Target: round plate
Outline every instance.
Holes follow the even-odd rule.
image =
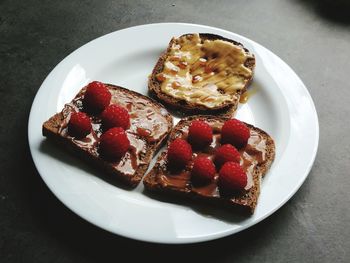
[[[30,114],[28,132],[30,149],[35,164],[41,176],[49,188],[67,207],[86,220],[108,231],[130,238],[146,241],[164,243],[189,243],[210,240],[236,233],[257,223],[270,215],[291,198],[305,180],[313,164],[317,151],[319,136],[319,129],[316,111],[312,100],[305,86],[289,66],[270,51],[253,41],[234,33],[213,27],[191,24],[163,23],[138,26],[114,32],[94,40],[79,48],[58,64],[46,78],[35,97]],[[97,80],[126,87],[147,95],[147,78],[161,53],[165,50],[171,37],[193,32],[214,33],[243,43],[256,57],[256,72],[251,88],[258,91],[247,102],[239,107],[236,117],[263,129],[273,137],[276,143],[276,159],[262,183],[261,193],[255,213],[249,217],[238,216],[212,207],[152,198],[144,192],[142,183],[134,190],[125,190],[101,179],[88,165],[46,141],[41,132],[43,122],[57,112],[61,111],[65,103],[70,101],[83,85],[93,80]]]

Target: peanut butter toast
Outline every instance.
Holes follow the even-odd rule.
[[[183,110],[191,113],[209,114],[216,113],[220,113],[232,115],[237,108],[241,94],[245,92],[253,77],[255,65],[255,57],[242,44],[230,39],[225,38],[218,35],[203,33],[197,34],[186,34],[171,40],[166,51],[160,56],[150,76],[148,85],[150,93],[156,97],[161,101],[175,108]]]

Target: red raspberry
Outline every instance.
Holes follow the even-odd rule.
[[[121,127],[125,130],[127,130],[130,126],[130,117],[127,110],[121,106],[112,104],[112,105],[107,106],[101,115],[103,128],[106,130],[113,127]]]
[[[195,183],[201,184],[202,183],[207,183],[213,180],[216,172],[215,167],[212,161],[209,159],[205,157],[199,157],[194,160],[192,171],[191,174],[191,180]]]
[[[111,98],[111,94],[105,84],[97,81],[93,81],[87,86],[84,98],[84,105],[87,109],[89,111],[96,112],[100,112],[106,108],[110,103]]]
[[[221,190],[225,192],[240,191],[244,190],[244,189],[247,184],[247,176],[240,165],[238,163],[234,162],[226,162],[222,167],[219,172],[218,184]]]
[[[192,156],[192,150],[191,145],[187,143],[188,142],[182,139],[175,139],[175,140],[171,142],[168,148],[167,158],[170,166],[176,168],[181,168],[185,167],[187,163],[191,160]]]
[[[91,122],[89,116],[82,112],[76,112],[71,114],[70,119],[68,125],[68,132],[70,136],[79,138],[83,138],[91,132],[92,127]]]
[[[215,153],[214,161],[217,166],[220,167],[225,163],[228,162],[235,162],[240,163],[240,154],[236,148],[230,144],[225,144],[218,148]]]
[[[241,148],[246,145],[250,136],[250,131],[248,127],[242,122],[236,119],[232,119],[227,121],[226,121],[223,126],[221,132],[222,143],[229,143],[233,145],[238,148]]]
[[[188,139],[192,146],[197,147],[201,147],[199,148],[209,145],[212,141],[213,137],[213,133],[212,129],[210,125],[204,121],[199,120],[195,120],[194,122],[193,120],[189,128]]]
[[[115,161],[119,159],[123,156],[124,156],[128,149],[130,145],[129,139],[128,138],[123,128],[117,127],[108,130],[100,136],[100,152],[102,156],[103,157],[109,160],[114,161]]]

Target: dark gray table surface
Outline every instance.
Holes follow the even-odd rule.
[[[1,98],[0,129],[0,262],[97,262],[118,261],[122,259],[158,262],[193,260],[219,262],[350,262],[350,146],[349,142],[350,90],[349,82],[350,66],[350,7],[347,1],[278,0],[251,1],[146,1],[78,1],[0,0],[0,94]],[[34,96],[47,74],[67,55],[88,41],[112,31],[136,25],[156,22],[186,22],[210,25],[241,34],[258,42],[278,55],[292,67],[308,87],[317,108],[320,124],[320,143],[317,157],[311,173],[301,188],[289,202],[267,219],[245,231],[219,240],[198,244],[173,246],[144,243],[110,234],[88,223],[67,209],[48,189],[39,176],[32,161],[27,142],[27,125],[29,112]]]

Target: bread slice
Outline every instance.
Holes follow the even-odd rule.
[[[198,199],[205,203],[211,203],[220,206],[224,206],[241,210],[248,213],[253,213],[257,204],[260,191],[260,183],[261,179],[267,172],[274,159],[275,153],[275,147],[273,139],[264,131],[249,124],[245,124],[249,127],[251,135],[246,146],[239,150],[241,155],[241,165],[246,172],[248,177],[248,182],[246,191],[229,195],[221,193],[217,184],[218,174],[216,174],[214,182],[199,187],[191,183],[190,176],[190,171],[192,164],[188,165],[184,170],[180,171],[175,174],[168,169],[167,164],[166,151],[161,153],[154,167],[145,177],[143,181],[145,188],[150,191],[157,192],[164,195],[171,194],[191,199]],[[189,126],[192,120],[205,120],[213,129],[214,138],[211,145],[202,151],[194,151],[193,156],[203,155],[212,159],[216,148],[220,146],[220,135],[222,124],[230,118],[200,115],[190,117],[182,120],[175,126],[169,136],[168,144],[176,138],[186,139]]]
[[[255,65],[255,57],[240,43],[215,34],[201,33],[199,34],[187,34],[183,35],[178,38],[172,38],[166,50],[159,58],[150,76],[148,85],[150,93],[166,104],[176,109],[180,109],[193,114],[209,114],[218,113],[232,115],[237,108],[241,94],[245,92],[253,77]],[[186,89],[182,93],[183,87],[190,87],[197,84],[196,89],[192,88]],[[200,49],[196,49],[196,45],[202,45]],[[188,65],[179,65],[183,62]],[[195,63],[191,63],[192,57]],[[187,71],[190,75],[185,75]],[[195,73],[201,73],[196,76]],[[188,76],[187,79],[182,76]],[[207,59],[206,63],[203,59]]]
[[[152,158],[155,152],[167,136],[173,125],[173,121],[172,117],[162,105],[147,97],[140,94],[115,85],[106,84],[112,95],[111,103],[116,103],[128,109],[131,123],[130,127],[126,132],[131,145],[128,151],[120,161],[114,162],[107,161],[100,157],[98,150],[98,145],[99,139],[102,133],[101,128],[101,120],[98,115],[91,116],[93,129],[91,133],[85,138],[79,139],[69,136],[67,126],[72,112],[82,110],[82,101],[86,88],[84,87],[70,103],[66,104],[61,112],[56,114],[43,124],[42,131],[44,136],[66,148],[101,170],[115,178],[123,182],[126,186],[135,187],[138,185],[147,169]]]

